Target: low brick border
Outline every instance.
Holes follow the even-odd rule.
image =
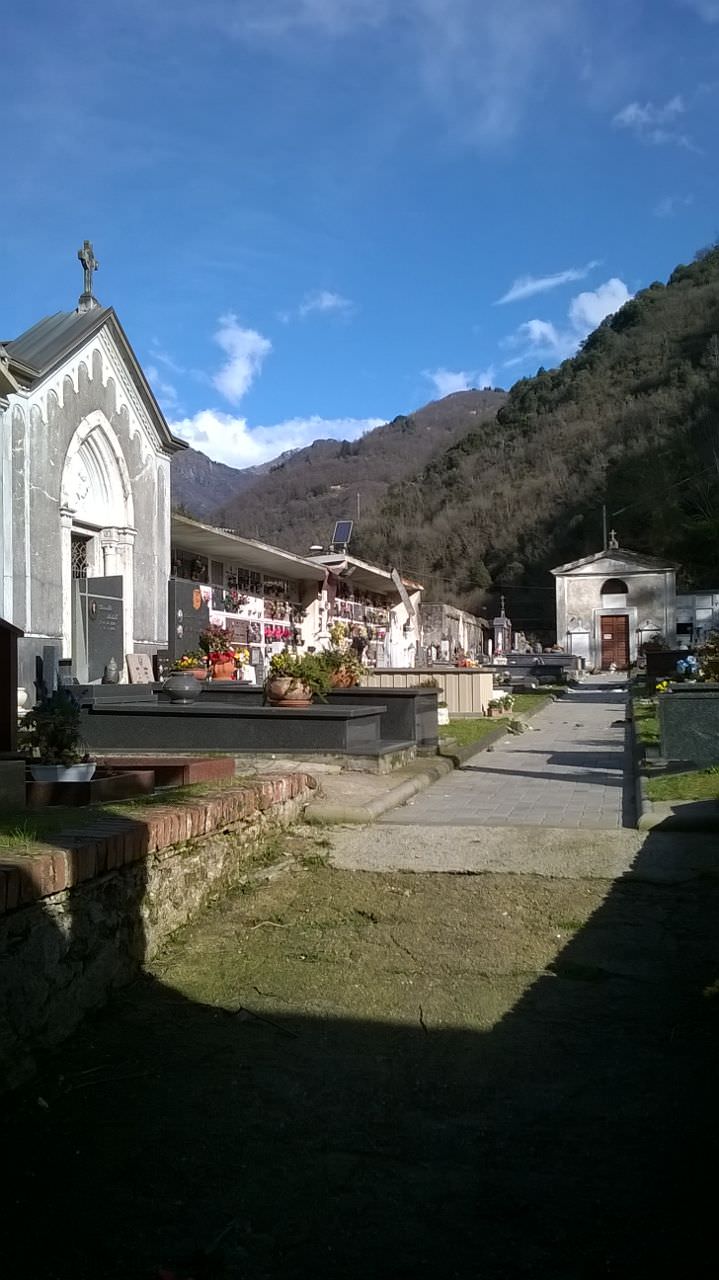
[[[67,890],[119,868],[139,861],[166,848],[216,832],[305,795],[316,787],[315,779],[304,773],[291,773],[257,780],[232,790],[225,789],[196,800],[182,800],[176,805],[148,805],[147,812],[136,819],[108,815],[92,826],[75,833],[68,829],[68,836],[36,853],[0,856],[0,915]]]
[[[147,808],[137,819],[109,816],[40,853],[4,859],[0,868],[4,907],[0,919],[0,1094],[33,1076],[40,1057],[71,1034],[87,1014],[103,1006],[111,991],[133,980],[178,928],[186,924],[215,897],[293,864],[281,859],[268,869],[255,865],[255,854],[267,849],[267,839],[299,819],[317,784],[309,774],[278,774],[202,796]]]

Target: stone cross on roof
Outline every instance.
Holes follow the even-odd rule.
[[[616,533],[614,529],[610,529],[609,536],[608,549],[619,549],[619,545]]]
[[[85,240],[82,247],[76,255],[83,266],[84,277],[83,292],[79,299],[79,310],[87,310],[99,305],[93,294],[93,272],[99,269],[99,264],[95,257],[92,244],[89,240]]]

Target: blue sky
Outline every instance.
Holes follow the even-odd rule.
[[[31,0],[4,21],[2,58],[3,194],[0,200],[1,337],[10,338],[44,314],[74,306],[82,281],[75,250],[89,237],[99,258],[96,295],[115,307],[175,430],[214,458],[239,466],[257,463],[320,436],[349,437],[451,390],[487,384],[502,386],[565,357],[603,316],[719,235],[716,121],[719,114],[719,0],[201,0],[99,0],[94,4]]]

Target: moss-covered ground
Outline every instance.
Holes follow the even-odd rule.
[[[423,1278],[580,1280],[703,1273],[691,1259],[703,1222],[710,1231],[714,1218],[697,1212],[714,1135],[719,959],[719,885],[711,880],[671,885],[508,876],[377,874],[337,871],[326,865],[328,837],[280,836],[273,852],[294,855],[294,871],[218,902],[174,939],[141,980],[121,992],[44,1066],[38,1080],[4,1108],[0,1140],[10,1185],[3,1250],[8,1275],[37,1280],[139,1280],[164,1277],[235,1280],[413,1280]]]

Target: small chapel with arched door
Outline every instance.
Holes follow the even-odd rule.
[[[636,661],[642,644],[659,634],[672,648],[676,643],[676,566],[669,562],[621,548],[612,532],[607,549],[552,569],[556,585],[556,613],[557,641],[566,651],[582,658],[586,669],[593,671],[625,670]]]
[[[127,654],[154,652],[167,644],[167,584],[170,572],[170,459],[184,444],[172,434],[113,308],[101,306],[93,294],[93,275],[98,265],[88,241],[78,253],[84,271],[84,287],[75,310],[47,316],[15,339],[0,344],[0,551],[3,573],[2,616],[25,632],[19,648],[19,683],[30,691],[35,679],[36,659],[50,651],[72,661],[73,672],[81,682],[99,682],[112,659],[123,679]]]

